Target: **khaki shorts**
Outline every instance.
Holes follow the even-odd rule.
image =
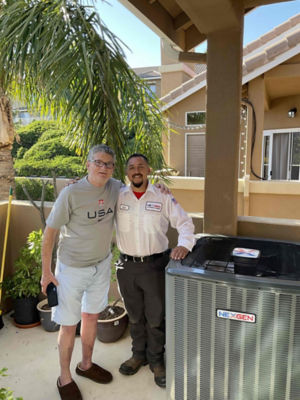
[[[100,312],[107,306],[108,300],[108,293],[110,285],[111,267],[111,261],[112,255],[110,254],[106,259],[93,266],[79,268],[75,267],[70,267],[62,263],[58,259],[56,267],[55,275],[59,283],[57,287],[58,301],[58,306],[52,308],[52,320],[61,325],[71,326],[77,324],[81,319],[81,312],[96,314]]]

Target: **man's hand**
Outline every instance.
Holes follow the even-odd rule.
[[[42,274],[41,281],[40,281],[42,292],[42,293],[46,295],[46,290],[49,283],[52,282],[54,283],[54,285],[58,286],[59,283],[58,282],[54,275],[51,273],[49,274]]]
[[[70,179],[66,181],[65,186],[65,187],[69,186],[73,184],[75,184],[81,179],[79,178],[73,178],[75,179]]]
[[[160,188],[161,193],[166,194],[171,194],[171,191],[170,190],[165,184],[161,183],[156,183],[154,186],[158,188],[159,190]]]
[[[185,258],[189,251],[188,249],[182,246],[178,246],[174,248],[173,248],[170,255],[170,258],[176,260],[180,260]]]

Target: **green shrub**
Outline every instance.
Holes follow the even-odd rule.
[[[32,199],[37,201],[41,200],[42,190],[42,180],[38,179],[33,179],[18,177],[15,179],[16,189],[16,199],[19,200],[28,200],[27,196],[26,195],[23,190],[22,185],[24,185],[29,193]],[[54,188],[52,184],[48,183],[45,187],[45,201],[54,201]]]
[[[39,141],[35,144],[26,152],[24,156],[24,160],[49,160],[54,158],[60,155],[65,156],[75,156],[74,151],[70,151],[70,149],[63,143],[63,139],[59,138],[55,138],[45,141],[42,140],[44,136],[42,136]]]
[[[39,140],[42,141],[46,141],[51,139],[64,138],[65,134],[65,131],[61,128],[55,127],[57,128],[51,128],[42,133]]]
[[[0,400],[22,400],[22,398],[20,397],[15,398],[13,395],[13,391],[9,390],[11,389],[1,387],[0,390]],[[7,373],[7,368],[2,368],[0,371],[0,376],[4,376],[3,377],[7,376],[6,371]]]
[[[32,231],[28,236],[26,244],[21,248],[19,256],[14,265],[15,269],[13,275],[4,279],[3,283],[3,287],[5,290],[5,296],[14,299],[24,297],[37,297],[40,292],[40,281],[42,272],[42,268],[41,250],[43,234],[41,229],[38,231]]]
[[[53,159],[49,160],[16,160],[14,165],[15,171],[17,176],[24,176],[22,177],[31,176],[52,176],[52,171],[54,171],[57,177],[62,176],[70,178],[79,177],[83,176],[85,173],[85,168],[82,164],[80,158],[74,156],[72,157],[58,156]]]
[[[65,130],[52,121],[36,121],[19,130],[21,138],[21,144],[17,150],[14,165],[17,176],[52,176],[51,170],[55,172],[56,176],[75,177],[84,175],[85,169],[82,165],[81,158],[77,156],[75,151],[70,149],[65,140]]]
[[[57,124],[53,121],[35,121],[25,126],[22,126],[17,129],[17,133],[20,139],[20,144],[15,140],[13,144],[12,154],[13,158],[19,158],[18,151],[22,146],[26,151],[33,146],[44,132],[49,129],[56,127]],[[21,156],[25,153],[22,153]]]
[[[16,158],[18,159],[22,159],[23,158],[25,153],[26,153],[27,149],[24,147],[19,147],[19,149],[18,149]]]

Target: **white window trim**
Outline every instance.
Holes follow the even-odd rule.
[[[279,133],[284,133],[288,134],[293,133],[299,133],[300,131],[300,126],[299,128],[295,128],[275,129],[263,130],[263,135],[262,152],[262,156],[261,161],[262,159],[261,168],[261,176],[263,176],[264,170],[263,171],[264,163],[264,139],[265,135],[270,137],[269,150],[269,159],[268,176],[268,180],[271,180],[270,171],[272,161],[273,145],[273,135]],[[289,151],[288,158],[288,167],[290,163],[290,153]],[[290,179],[290,177],[288,177],[288,182]]]
[[[192,132],[186,132],[185,135],[185,162],[184,173],[186,178],[187,176],[187,137],[190,135],[206,135],[206,133],[204,132],[196,132],[190,133]]]
[[[206,110],[198,110],[194,111],[189,111],[185,112],[185,126],[201,127],[205,127],[207,125],[205,124],[188,124],[187,121],[187,114],[190,113],[196,113],[201,112],[206,114]]]

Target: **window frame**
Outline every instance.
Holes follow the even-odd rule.
[[[197,110],[195,111],[186,111],[185,114],[185,126],[193,127],[197,127],[201,128],[206,127],[206,123],[204,124],[188,124],[187,117],[188,114],[193,113],[204,113],[205,115],[205,121],[206,119],[206,110]]]
[[[300,133],[300,127],[296,128],[273,129],[264,130],[263,133],[262,147],[261,152],[262,150],[261,167],[261,177],[264,173],[264,153],[265,137],[268,136],[269,138],[269,156],[268,175],[267,180],[270,181],[272,180],[271,174],[270,176],[272,166],[273,148],[273,140],[274,134],[284,133],[289,135],[289,146],[287,162],[288,163],[287,168],[287,178],[283,181],[289,181],[300,182],[300,172],[298,180],[291,180],[291,155],[292,147],[291,149],[292,135],[295,133]]]

